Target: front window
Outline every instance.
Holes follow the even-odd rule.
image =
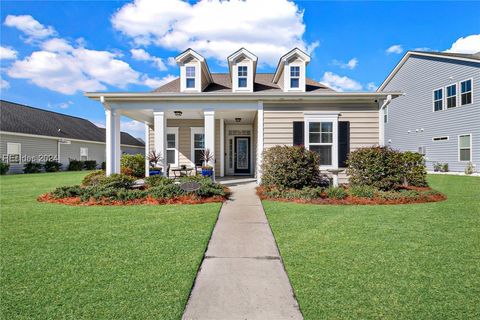
[[[18,164],[20,163],[21,151],[21,144],[19,143],[7,143],[7,162],[13,164]]]
[[[316,152],[320,155],[320,165],[325,165],[329,166],[332,165],[333,134],[333,122],[309,122],[308,132],[309,138],[309,149]]]
[[[194,133],[193,136],[193,161],[196,166],[202,166],[203,164],[203,153],[205,148],[204,139],[204,133]]]
[[[465,80],[467,81],[462,81],[460,85],[461,87],[461,105],[471,104],[472,102],[472,80]]]
[[[187,66],[186,69],[186,88],[195,88],[195,67],[191,66]]]
[[[443,110],[443,89],[439,89],[434,91],[434,111],[439,111]]]
[[[299,88],[300,69],[300,67],[298,66],[291,66],[290,69],[290,87],[293,88]]]
[[[247,86],[247,79],[248,73],[247,66],[238,66],[238,87],[241,88],[246,88]]]
[[[471,161],[471,135],[469,134],[467,135],[463,135],[459,136],[459,142],[458,140],[459,146],[459,161]]]
[[[178,160],[177,162],[178,156],[178,141],[177,143],[178,128],[169,128],[167,129],[166,142],[166,150],[167,164],[171,165],[172,166],[178,166]]]
[[[80,159],[81,161],[85,161],[88,160],[88,148],[82,148],[84,147],[80,148]]]
[[[456,84],[452,84],[454,85],[449,86],[446,88],[447,94],[447,104],[446,102],[447,108],[451,108],[456,107],[457,92],[457,88]]]

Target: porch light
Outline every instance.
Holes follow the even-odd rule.
[[[182,111],[174,111],[175,116],[179,117],[182,116]]]
[[[235,122],[241,122],[241,118],[237,117],[236,119],[235,117]]]

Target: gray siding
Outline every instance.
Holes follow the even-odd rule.
[[[388,121],[385,125],[385,143],[394,148],[404,151],[418,151],[418,147],[426,146],[426,157],[428,167],[431,171],[434,162],[448,163],[451,171],[463,171],[467,163],[458,161],[458,136],[464,134],[472,134],[472,161],[476,166],[478,172],[480,168],[480,63],[465,62],[449,59],[411,56],[384,89],[384,91],[404,91],[405,96],[394,99],[388,108]],[[441,111],[433,112],[433,90],[465,80],[473,78],[473,100],[472,104]],[[450,140],[433,142],[432,138],[439,136],[448,136]]]

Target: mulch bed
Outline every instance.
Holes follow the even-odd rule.
[[[156,199],[149,196],[145,198],[123,201],[104,198],[99,200],[91,199],[85,202],[81,201],[80,197],[71,197],[58,199],[52,197],[50,193],[46,193],[36,198],[40,202],[61,204],[75,206],[114,206],[137,205],[155,205],[178,204],[198,204],[220,202],[225,202],[226,197],[219,196],[204,198],[193,195],[189,195],[166,199]]]
[[[308,200],[304,199],[275,198],[265,195],[263,186],[259,186],[257,189],[257,195],[263,200],[298,203],[305,204],[330,205],[387,205],[410,204],[426,203],[443,201],[447,199],[445,195],[440,193],[431,195],[419,195],[417,198],[407,197],[396,199],[386,199],[378,197],[372,198],[361,198],[348,195],[347,197],[343,199],[321,198]],[[422,191],[433,190],[428,187],[407,187],[404,189]]]

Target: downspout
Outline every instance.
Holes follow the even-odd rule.
[[[384,116],[383,112],[385,108],[389,105],[392,100],[392,95],[389,94],[385,100],[383,102],[379,110],[379,130],[380,128],[379,137],[379,143],[380,147],[385,145],[385,129]]]

